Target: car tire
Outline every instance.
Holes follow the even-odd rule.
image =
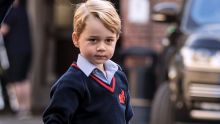
[[[175,122],[175,115],[174,117],[175,112],[174,107],[170,99],[171,92],[169,88],[169,84],[167,83],[163,83],[158,89],[155,95],[152,106],[151,111],[151,113],[150,124],[174,124]]]

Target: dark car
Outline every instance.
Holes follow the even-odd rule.
[[[159,3],[154,8],[152,19],[156,22],[170,23],[173,27],[171,32],[163,42],[165,45],[164,51],[161,57],[162,61],[161,80],[161,84],[158,88],[153,101],[151,113],[151,124],[173,124],[179,121],[199,121],[203,120],[214,121],[218,123],[220,122],[220,13],[220,0],[188,0],[183,2],[182,8],[178,8],[176,4],[172,3]]]

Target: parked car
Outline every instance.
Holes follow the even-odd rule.
[[[161,84],[157,90],[153,101],[151,113],[151,124],[173,124],[178,121],[197,121],[204,120],[220,122],[220,13],[220,0],[185,0],[181,8],[176,5],[178,4],[170,3],[158,3],[153,9],[152,17],[153,21],[158,22],[169,23],[174,27],[165,40],[163,40],[165,46],[162,58]]]

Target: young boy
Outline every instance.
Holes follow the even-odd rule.
[[[133,114],[130,104],[127,80],[123,72],[122,72],[117,64],[110,60],[114,52],[117,40],[118,40],[121,28],[121,21],[115,9],[110,2],[102,0],[89,0],[86,2],[81,4],[74,14],[74,30],[72,37],[74,45],[79,48],[80,52],[78,56],[77,62],[73,64],[67,71],[53,86],[51,92],[51,100],[49,105],[43,115],[43,120],[45,124],[128,124]]]

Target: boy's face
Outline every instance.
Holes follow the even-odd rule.
[[[86,24],[85,28],[78,38],[75,32],[73,34],[73,39],[74,45],[80,49],[80,52],[82,56],[83,56],[89,61],[93,64],[99,67],[103,66],[103,63],[110,59],[113,56],[117,40],[118,39],[116,33],[114,33],[109,30],[102,24],[100,20],[92,16],[89,16],[86,21]]]

